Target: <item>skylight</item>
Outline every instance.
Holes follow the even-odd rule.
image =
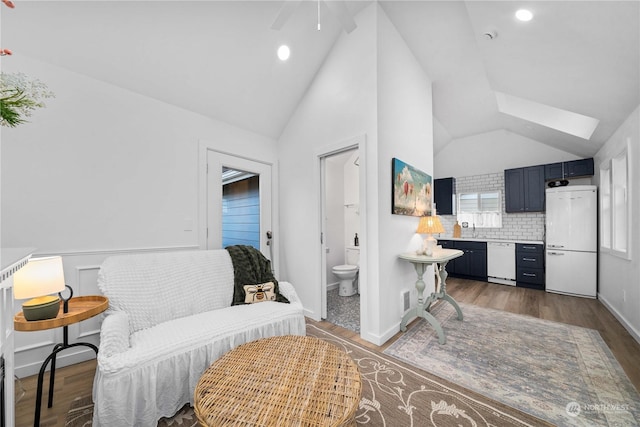
[[[538,124],[575,136],[588,140],[592,135],[599,123],[598,119],[593,118],[569,111],[528,100],[496,91],[496,97],[498,108],[500,112]]]

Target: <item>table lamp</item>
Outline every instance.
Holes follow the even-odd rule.
[[[50,257],[31,258],[26,265],[15,273],[13,285],[15,299],[23,299],[32,298],[22,304],[23,313],[26,320],[30,321],[51,319],[56,317],[60,308],[60,296],[51,294],[61,292],[65,289],[64,274],[61,256]]]
[[[440,218],[435,215],[430,216],[421,216],[416,233],[421,234],[427,234],[427,236],[424,240],[423,245],[423,253],[428,256],[432,256],[437,244],[437,240],[433,236],[433,234],[437,234],[445,232],[444,228],[441,223]]]

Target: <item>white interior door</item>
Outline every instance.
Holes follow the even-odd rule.
[[[326,271],[327,259],[327,240],[326,236],[327,230],[326,194],[326,157],[320,157],[320,180],[321,208],[321,282],[321,319],[327,319],[327,275]]]
[[[215,249],[222,248],[223,189],[222,172],[224,167],[253,173],[259,176],[260,231],[260,250],[268,258],[272,260],[272,269],[277,267],[271,251],[273,247],[266,233],[272,231],[272,176],[271,165],[265,163],[212,150],[207,150],[206,220],[206,249]]]

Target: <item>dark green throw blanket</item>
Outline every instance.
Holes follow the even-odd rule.
[[[233,245],[225,248],[228,252],[231,258],[234,269],[234,291],[233,300],[231,306],[245,304],[245,296],[244,285],[249,285],[260,284],[268,282],[273,282],[277,302],[289,303],[288,299],[280,294],[278,283],[271,270],[271,262],[258,250],[251,246],[245,245]]]

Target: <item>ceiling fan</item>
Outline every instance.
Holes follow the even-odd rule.
[[[333,15],[337,17],[343,28],[347,33],[351,33],[357,26],[353,18],[349,12],[344,1],[345,0],[317,0],[318,4],[318,30],[320,30],[320,18],[319,14],[320,10],[320,2],[324,3]],[[282,5],[280,10],[276,18],[270,28],[276,30],[280,30],[298,7],[303,0],[285,0]]]

